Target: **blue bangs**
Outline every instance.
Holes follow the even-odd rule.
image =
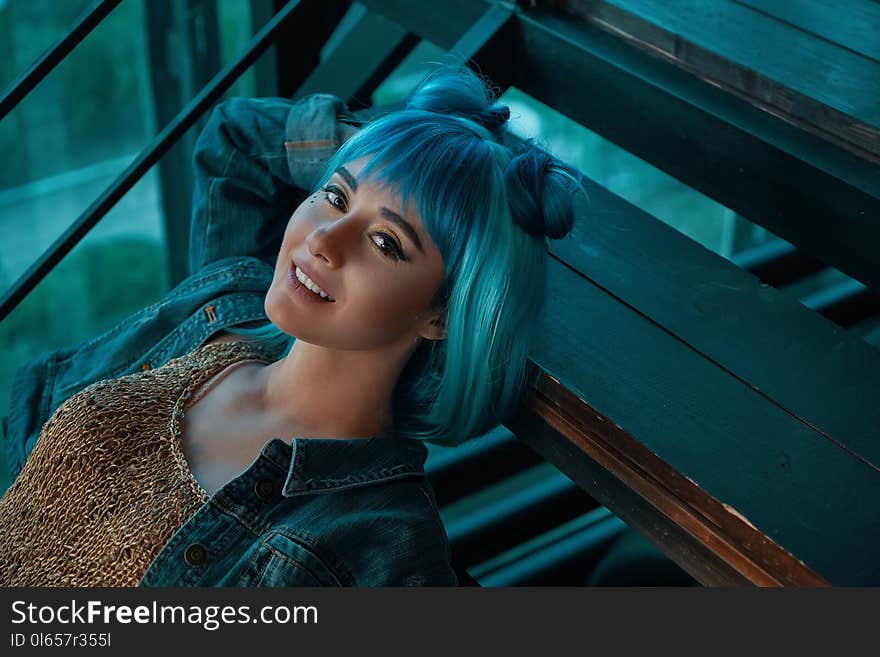
[[[496,159],[504,153],[494,152],[490,133],[481,126],[466,119],[419,110],[399,110],[377,119],[364,127],[341,146],[324,167],[318,187],[325,185],[337,168],[349,162],[368,157],[359,177],[373,179],[383,190],[389,190],[401,195],[403,214],[412,200],[425,228],[442,255],[448,277],[462,258],[462,251],[474,231],[484,233],[493,202],[485,191],[498,188]]]

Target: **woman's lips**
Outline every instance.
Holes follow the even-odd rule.
[[[310,279],[313,284],[317,285],[320,289],[324,291],[331,300],[335,300],[335,298],[326,286],[324,280],[318,280],[315,273],[312,272],[308,267],[304,266],[302,262],[298,262],[295,258],[292,258],[292,265],[294,269],[294,274],[299,273],[300,277],[304,277]]]
[[[290,267],[287,273],[287,283],[291,293],[297,297],[313,303],[324,304],[329,304],[334,303],[309,290],[306,286],[301,283],[296,276],[295,271],[295,264],[291,263]]]

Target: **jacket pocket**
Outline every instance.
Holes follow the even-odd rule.
[[[272,554],[258,580],[258,586],[343,586],[341,579],[302,539],[282,530],[272,530],[261,541],[261,546]]]

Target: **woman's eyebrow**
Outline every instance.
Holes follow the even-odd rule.
[[[386,218],[398,225],[409,237],[414,243],[420,252],[425,253],[418,235],[412,225],[403,218],[400,215],[386,207],[383,206],[379,208],[381,214]]]
[[[405,232],[421,253],[425,253],[420,239],[414,227],[400,215],[387,207],[383,206],[379,208],[381,214],[387,219],[393,222]],[[340,175],[346,182],[353,192],[357,192],[358,182],[344,166],[339,166],[334,173]]]
[[[346,182],[353,192],[356,192],[358,187],[358,182],[352,175],[344,166],[341,166],[336,169],[334,173],[338,174],[344,178]]]

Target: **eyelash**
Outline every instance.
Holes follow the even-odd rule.
[[[377,247],[383,256],[399,261],[407,261],[408,259],[396,241],[387,233],[378,231],[377,235],[382,235],[386,241],[393,245],[393,251],[387,252],[377,245]],[[345,200],[342,190],[334,185],[330,185],[321,188],[325,201],[336,209],[342,211],[342,209],[330,201],[329,194],[334,194],[339,198]]]

